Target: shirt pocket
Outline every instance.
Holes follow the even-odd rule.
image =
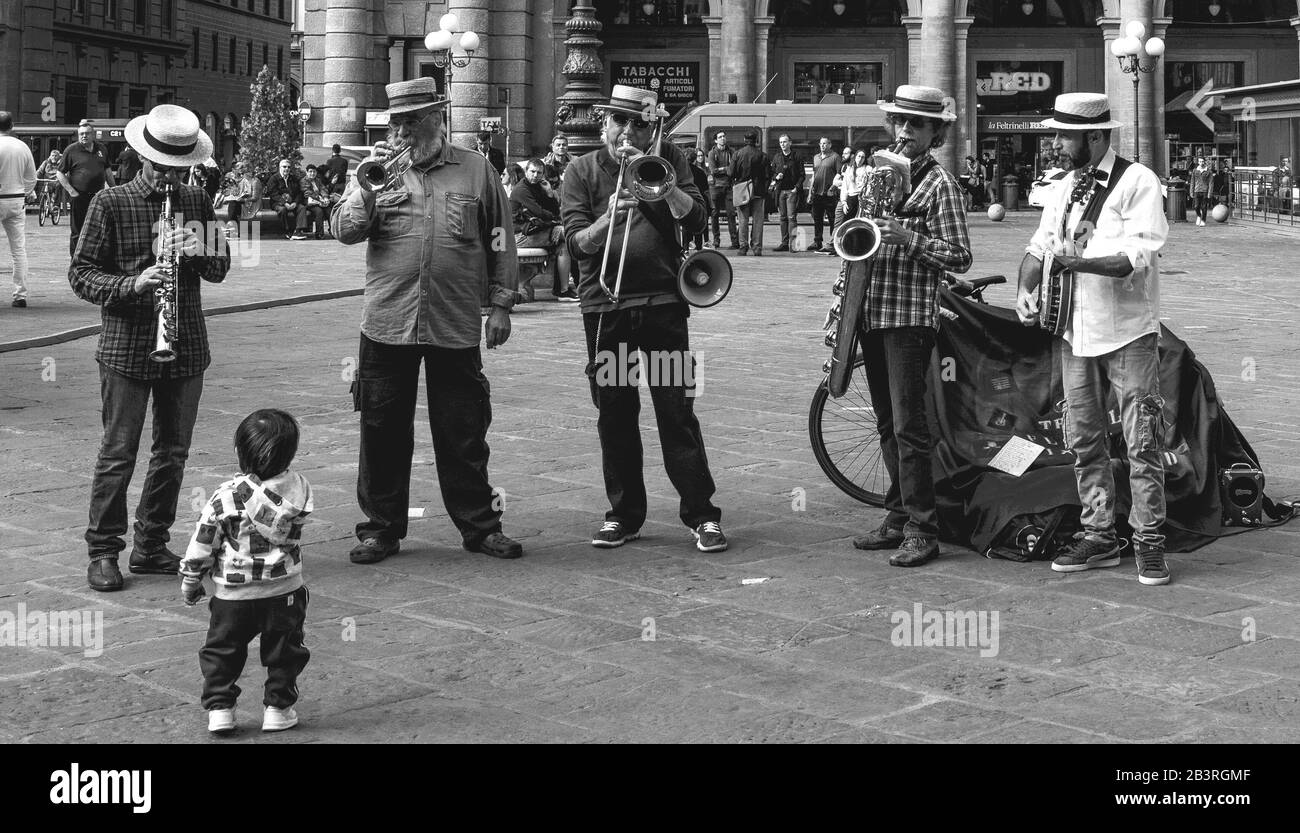
[[[480,199],[475,196],[449,191],[446,195],[446,217],[448,233],[455,239],[464,242],[474,242],[480,239],[479,221]]]
[[[375,202],[377,217],[377,236],[388,238],[399,237],[410,232],[412,225],[410,192],[400,191],[376,195]]]

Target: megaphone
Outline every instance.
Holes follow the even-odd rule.
[[[679,270],[677,288],[679,296],[690,305],[702,308],[714,306],[726,297],[732,285],[732,268],[725,256],[715,250],[709,249],[696,252],[685,259]]]

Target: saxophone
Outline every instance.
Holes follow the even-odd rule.
[[[828,313],[822,329],[831,330],[825,337],[825,345],[833,349],[831,357],[823,366],[830,395],[838,399],[846,391],[857,353],[860,324],[871,274],[872,258],[881,244],[880,233],[872,219],[890,217],[907,183],[901,173],[909,170],[910,161],[899,153],[905,141],[900,139],[875,155],[876,165],[861,192],[857,216],[843,221],[832,234],[832,246],[844,262],[832,290],[837,299]]]
[[[163,363],[174,361],[177,356],[174,344],[178,339],[178,275],[179,255],[171,246],[172,233],[176,228],[173,201],[175,186],[168,181],[164,190],[164,203],[159,219],[158,252],[156,262],[162,282],[154,291],[157,320],[157,331],[155,348],[148,356],[153,362]]]

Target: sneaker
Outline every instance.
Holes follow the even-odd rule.
[[[208,711],[208,732],[220,734],[232,731],[236,728],[236,722],[235,709],[233,707],[212,709]]]
[[[891,566],[906,567],[920,566],[937,558],[941,552],[936,539],[912,535],[904,538],[902,543],[889,561]]]
[[[303,232],[295,232],[290,239],[296,241],[304,240],[308,239],[308,235]]]
[[[574,287],[570,287],[562,292],[555,295],[556,300],[567,303],[579,302],[580,298]]]
[[[267,705],[264,710],[264,717],[262,727],[262,732],[274,732],[286,730],[298,725],[298,717],[293,707],[280,708]]]
[[[886,518],[877,530],[853,539],[853,546],[858,549],[865,550],[873,550],[896,549],[904,542],[904,529],[891,526]]]
[[[387,542],[377,537],[367,537],[350,551],[349,556],[352,563],[363,564],[370,564],[377,563],[392,555],[396,554],[400,549],[400,541]]]
[[[26,300],[21,298],[17,298],[12,301],[12,307],[17,308],[26,308],[27,304]]]
[[[691,532],[696,539],[696,548],[702,552],[719,552],[728,549],[728,542],[718,522],[704,522]]]
[[[605,548],[613,548],[618,547],[629,541],[639,539],[639,531],[627,532],[619,521],[606,521],[592,539],[591,544],[596,547]]]
[[[1121,546],[1118,541],[1111,543],[1101,543],[1080,535],[1053,560],[1052,569],[1058,572],[1074,572],[1092,569],[1119,566]]]
[[[1135,556],[1139,569],[1139,582],[1145,585],[1163,585],[1170,582],[1170,573],[1165,559],[1163,546],[1155,545],[1137,544],[1135,548]]]

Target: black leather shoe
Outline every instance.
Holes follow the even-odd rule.
[[[180,561],[181,559],[164,546],[147,554],[137,549],[132,552],[129,561],[129,571],[134,574],[157,575],[177,575]]]
[[[782,244],[777,246],[774,250],[776,252],[786,252],[790,251],[790,247],[786,244]]]
[[[119,568],[116,557],[106,557],[93,560],[89,564],[87,574],[88,585],[93,590],[107,592],[121,590],[124,585],[124,580]]]
[[[889,562],[892,566],[907,567],[920,566],[937,558],[940,552],[938,543],[936,539],[907,536],[899,547],[895,555],[891,557]]]
[[[352,563],[363,564],[372,564],[380,562],[386,558],[399,552],[400,548],[400,541],[389,542],[377,537],[369,537],[364,539],[350,551],[349,556]]]
[[[903,529],[889,526],[887,518],[877,530],[853,539],[853,546],[858,549],[869,550],[895,549],[902,544],[904,537]]]
[[[26,300],[21,298],[12,300],[12,307],[17,308],[26,308],[27,304]]]
[[[492,532],[477,543],[467,540],[463,542],[463,548],[471,552],[477,552],[504,559],[514,559],[523,556],[523,549],[521,545],[500,532]]]

